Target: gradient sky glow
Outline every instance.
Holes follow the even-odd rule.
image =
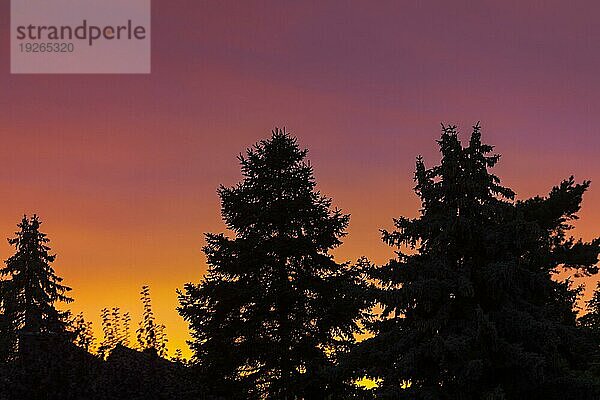
[[[350,233],[336,255],[351,261],[364,254],[380,264],[393,255],[380,241],[378,228],[390,228],[392,216],[416,216],[419,204],[411,189],[415,157],[422,153],[429,165],[439,160],[435,141],[440,135],[439,122],[459,124],[464,138],[476,121],[482,122],[484,139],[504,155],[496,172],[521,197],[547,193],[553,185],[572,174],[579,180],[592,179],[592,187],[585,198],[576,233],[587,240],[599,234],[600,210],[600,134],[600,51],[600,5],[593,1],[437,1],[237,1],[153,0],[152,75],[9,75],[9,1],[0,0],[0,236],[10,237],[23,213],[39,213],[58,257],[54,267],[73,289],[73,311],[82,311],[97,324],[100,308],[118,306],[138,319],[141,309],[138,293],[142,284],[150,284],[157,319],[167,325],[170,351],[184,346],[188,329],[175,310],[177,303],[175,289],[190,281],[198,282],[205,270],[202,233],[223,231],[216,188],[219,184],[232,185],[240,178],[236,155],[257,140],[267,137],[274,126],[288,127],[310,151],[320,190],[334,198],[335,205],[352,214]],[[7,259],[13,252],[4,241],[0,243],[0,258]]]

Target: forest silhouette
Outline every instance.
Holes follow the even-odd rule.
[[[179,349],[169,358],[166,327],[154,317],[149,286],[141,287],[142,317],[134,331],[130,314],[114,307],[101,309],[102,337],[95,338],[92,327],[83,314],[73,315],[56,307],[74,301],[54,266],[55,257],[38,215],[24,216],[9,243],[15,250],[0,270],[0,399],[236,399],[386,399],[447,400],[600,399],[600,283],[590,300],[582,306],[583,286],[558,276],[590,276],[597,275],[600,238],[586,242],[569,235],[590,181],[576,182],[572,176],[558,183],[548,194],[521,200],[491,172],[501,158],[490,145],[483,143],[479,123],[463,145],[455,126],[443,126],[438,144],[442,161],[430,168],[421,157],[417,157],[414,190],[421,203],[418,218],[395,217],[393,231],[382,230],[382,241],[390,247],[391,260],[380,266],[369,261],[368,254],[355,262],[337,261],[330,252],[341,245],[351,218],[318,190],[307,152],[289,132],[279,129],[238,156],[242,178],[234,187],[218,187],[222,217],[228,233],[207,233],[203,251],[209,267],[204,276],[178,290],[179,314],[190,325],[192,358],[186,361]]]

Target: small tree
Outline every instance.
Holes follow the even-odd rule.
[[[178,364],[184,365],[188,362],[187,361],[183,356],[182,350],[178,348],[179,349],[176,349],[173,357],[171,357],[171,361]]]
[[[116,325],[111,312],[108,308],[103,308],[101,312],[103,339],[98,349],[98,354],[100,358],[105,359],[115,347],[118,343],[118,335],[119,327]]]
[[[155,351],[159,357],[165,357],[167,353],[167,344],[168,340],[165,331],[165,326],[161,324],[157,324],[152,309],[149,287],[144,285],[140,293],[143,306],[143,314],[137,330],[137,339],[139,348],[143,351],[148,350]]]
[[[122,344],[124,340],[124,333],[122,327],[121,315],[119,307],[113,307],[111,313],[112,324],[114,328],[114,338],[117,343]]]
[[[123,314],[123,329],[122,344],[127,347],[131,346],[130,345],[130,327],[131,319],[130,314],[131,313],[127,312]]]
[[[131,318],[129,312],[127,312],[122,315],[119,307],[114,307],[111,309],[107,308],[103,308],[101,312],[103,339],[98,349],[98,352],[101,358],[106,358],[118,344],[127,347],[130,345],[130,326]]]
[[[24,217],[18,225],[19,230],[14,238],[8,239],[9,244],[15,247],[16,253],[5,261],[5,267],[0,270],[0,277],[9,278],[3,281],[1,294],[2,298],[0,302],[8,330],[12,337],[11,342],[16,343],[16,332],[66,334],[68,326],[68,312],[58,311],[55,307],[56,302],[71,303],[72,299],[66,295],[70,288],[61,284],[62,280],[54,271],[52,264],[56,260],[56,255],[50,253],[49,240],[46,235],[39,230],[41,222],[36,214],[30,218]]]
[[[93,352],[94,348],[95,338],[93,333],[92,322],[87,322],[84,317],[83,313],[78,313],[75,317],[71,323],[71,329],[74,334],[74,339],[73,341],[75,345],[89,352]]]

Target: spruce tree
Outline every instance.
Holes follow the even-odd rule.
[[[186,284],[184,293],[180,292],[180,313],[189,322],[193,338],[191,345],[195,362],[204,375],[213,392],[226,398],[253,399],[284,399],[343,398],[345,387],[333,368],[336,358],[353,343],[353,334],[358,328],[355,320],[365,302],[359,295],[357,270],[349,264],[336,262],[329,251],[340,245],[350,218],[332,206],[332,200],[317,191],[312,167],[306,159],[307,150],[300,148],[296,139],[284,131],[275,129],[270,139],[259,142],[239,157],[243,180],[233,187],[220,186],[218,193],[221,199],[222,216],[233,237],[222,234],[207,234],[204,250],[209,268],[200,285]]]
[[[72,299],[66,295],[70,288],[61,284],[62,280],[55,272],[52,265],[57,255],[50,254],[49,240],[46,235],[39,230],[41,223],[38,216],[34,215],[30,218],[24,217],[18,225],[19,230],[14,238],[8,240],[9,244],[15,247],[16,251],[14,255],[5,261],[5,267],[0,270],[0,277],[4,278],[2,285],[2,311],[9,325],[12,336],[12,344],[16,343],[17,333],[43,333],[66,334],[68,326],[68,312],[62,312],[56,309],[55,302],[71,303]]]
[[[516,201],[513,191],[502,186],[499,179],[489,171],[499,160],[492,147],[481,142],[480,126],[476,125],[466,147],[458,138],[456,127],[444,127],[439,144],[442,158],[439,165],[428,169],[420,157],[416,162],[415,191],[421,201],[420,215],[414,219],[403,217],[396,219],[394,232],[383,231],[383,242],[398,249],[397,256],[387,264],[373,269],[370,274],[375,292],[382,309],[382,317],[368,326],[376,335],[362,343],[355,355],[362,365],[355,371],[380,379],[377,397],[399,399],[592,399],[599,395],[582,373],[587,367],[591,350],[577,325],[575,307],[579,289],[571,287],[570,282],[553,280],[558,271],[569,270],[578,275],[596,274],[600,241],[582,242],[567,235],[589,183],[575,183],[572,177],[553,188],[548,196]]]

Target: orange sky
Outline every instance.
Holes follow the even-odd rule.
[[[584,201],[577,234],[588,240],[598,234],[600,192],[598,110],[600,102],[600,55],[592,38],[600,37],[594,2],[583,2],[576,8],[556,0],[524,6],[516,2],[432,2],[425,5],[419,2],[345,2],[343,6],[325,2],[292,3],[173,0],[153,3],[152,75],[10,76],[8,54],[8,1],[0,4],[0,236],[10,237],[22,213],[39,213],[57,254],[56,270],[74,290],[73,311],[82,311],[97,324],[100,308],[118,306],[138,319],[141,308],[137,295],[142,284],[150,285],[157,319],[167,325],[171,350],[184,346],[188,328],[175,311],[176,289],[189,281],[199,281],[205,269],[202,233],[222,231],[216,187],[233,184],[240,178],[236,155],[254,142],[268,136],[273,126],[287,126],[309,150],[320,188],[343,210],[352,214],[349,237],[336,253],[340,258],[353,260],[364,254],[380,264],[393,254],[379,239],[378,228],[391,228],[391,217],[417,214],[418,202],[412,193],[414,157],[422,153],[430,164],[438,160],[436,144],[440,122],[457,123],[465,133],[478,119],[483,123],[484,139],[504,155],[496,173],[522,197],[548,192],[552,185],[571,175],[594,182]],[[5,260],[12,253],[7,243],[0,243],[0,257]]]

